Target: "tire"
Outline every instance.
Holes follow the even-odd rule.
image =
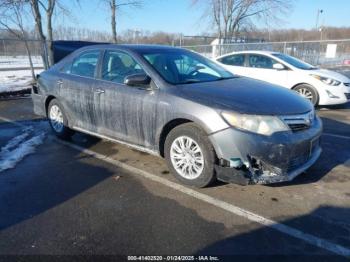
[[[57,99],[54,99],[50,101],[47,111],[47,114],[50,126],[55,135],[60,138],[66,140],[70,139],[71,137],[74,133],[74,131],[69,128],[68,125],[68,121],[65,113],[62,106],[58,101]]]
[[[301,85],[296,86],[293,90],[297,92],[298,94],[307,99],[316,107],[318,103],[319,99],[319,96],[317,90],[313,87],[309,85],[305,84],[301,84]]]
[[[181,183],[200,188],[208,186],[216,179],[215,172],[216,155],[214,149],[205,132],[194,124],[192,123],[187,123],[178,126],[171,130],[166,138],[164,151],[167,164],[172,173]],[[188,143],[189,147],[185,148],[184,146],[181,151],[181,140],[183,145]],[[180,172],[186,164],[187,168],[184,168],[184,172]],[[193,160],[195,156],[198,161]],[[178,163],[184,163],[181,165]]]

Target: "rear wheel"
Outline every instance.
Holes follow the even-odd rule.
[[[317,106],[319,97],[317,92],[312,86],[304,84],[300,85],[298,85],[298,86],[294,88],[294,92],[295,91],[301,96],[309,100],[315,106]]]
[[[68,121],[66,116],[63,110],[63,108],[60,104],[56,99],[54,99],[50,101],[48,108],[48,117],[50,125],[53,131],[57,137],[64,139],[68,139],[72,136],[74,132],[68,127]]]
[[[187,123],[174,128],[168,135],[165,142],[165,158],[169,168],[178,180],[187,185],[199,187],[203,187],[207,186],[215,180],[215,169],[214,169],[216,158],[214,150],[206,134],[193,123]]]

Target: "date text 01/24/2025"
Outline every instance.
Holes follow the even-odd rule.
[[[128,256],[128,261],[219,261],[219,258],[215,256],[208,256],[202,255],[204,256]]]

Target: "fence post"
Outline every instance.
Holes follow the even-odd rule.
[[[283,52],[285,55],[286,51],[286,44],[288,43],[284,42]]]
[[[4,56],[7,56],[7,52],[4,38],[2,41],[3,45],[4,52]]]

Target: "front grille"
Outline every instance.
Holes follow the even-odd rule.
[[[306,124],[288,124],[288,125],[293,132],[300,131],[306,129],[307,129],[310,127]]]
[[[295,132],[303,130],[310,128],[311,125],[314,120],[314,112],[310,111],[310,112],[304,114],[296,115],[283,116],[282,119],[283,120],[285,124],[287,124],[292,131]]]
[[[346,99],[350,99],[350,93],[344,93],[346,97]]]

